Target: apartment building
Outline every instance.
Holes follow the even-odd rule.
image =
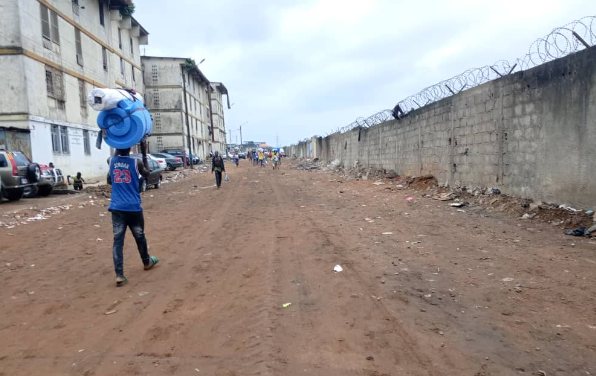
[[[196,65],[186,58],[142,56],[143,77],[146,89],[146,104],[153,118],[153,125],[152,136],[149,140],[149,149],[151,153],[165,149],[182,149],[203,159],[212,151],[216,151],[211,112],[211,86],[209,81]]]
[[[106,159],[111,151],[104,143],[101,151],[94,147],[99,129],[96,124],[97,113],[86,104],[87,93],[95,87],[115,87],[132,88],[143,94],[140,46],[148,43],[148,32],[127,11],[130,0],[0,0],[0,80],[4,89],[0,94],[0,148],[22,150],[36,162],[46,164],[52,162],[70,175],[81,171],[86,178],[103,177],[107,171]]]
[[[223,95],[226,95],[228,109],[231,109],[228,91],[224,84],[219,82],[212,82],[211,85],[212,90],[211,99],[211,103],[213,118],[213,127],[214,131],[213,136],[213,141],[214,149],[220,151],[226,150],[226,136],[227,132],[226,131],[224,114]]]

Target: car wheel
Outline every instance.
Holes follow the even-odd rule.
[[[16,201],[20,200],[23,196],[24,192],[24,189],[22,188],[18,189],[15,189],[7,190],[5,193],[7,199],[11,201]]]
[[[42,197],[46,197],[50,195],[52,193],[53,189],[53,187],[51,186],[40,186],[42,187],[38,187],[38,195]]]
[[[39,189],[40,188],[36,185],[32,185],[34,186],[30,186],[23,189],[23,197],[28,198],[33,198],[37,197]]]
[[[147,188],[147,183],[146,179],[144,179],[141,181],[140,192],[146,192]]]
[[[167,165],[167,170],[173,171],[172,165],[169,163]]]
[[[36,183],[40,180],[41,176],[41,171],[39,165],[35,163],[31,163],[27,168],[27,176],[28,178],[31,183]]]
[[[155,184],[155,188],[158,189],[160,189],[162,184],[162,177],[160,176],[157,184]]]

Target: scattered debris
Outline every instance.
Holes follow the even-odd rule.
[[[137,294],[141,297],[146,295],[150,293],[148,292],[140,292]]]
[[[510,282],[514,280],[513,278],[507,277],[505,278],[503,278],[502,281],[505,282]]]
[[[578,236],[578,237],[589,236],[591,235],[591,233],[596,231],[596,225],[593,226],[587,229],[586,227],[579,227],[574,230],[565,229],[564,232],[565,235]]]
[[[451,203],[450,206],[452,207],[459,208],[463,207],[467,205],[467,203],[462,201],[462,202]]]
[[[524,287],[520,284],[516,284],[514,288],[517,293],[521,293],[522,291],[522,287]]]
[[[367,355],[366,360],[370,361],[374,361],[374,356],[368,356]]]
[[[536,213],[528,214],[530,213],[526,213],[520,218],[523,219],[533,219],[537,215]]]
[[[111,310],[106,312],[105,311],[105,315],[109,315],[113,314],[117,312],[117,310]]]
[[[334,270],[337,274],[338,273],[343,271],[343,269],[340,265],[336,265],[334,268]]]
[[[383,232],[382,235],[393,235],[393,232]]]
[[[406,199],[407,202],[412,202],[413,200],[413,198],[411,197],[409,197],[407,198]]]
[[[293,303],[290,302],[282,304],[282,306],[283,308],[287,308],[291,306],[292,304]]]

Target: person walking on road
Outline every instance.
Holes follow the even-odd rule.
[[[157,257],[149,255],[147,242],[144,230],[144,219],[139,190],[140,176],[149,177],[149,172],[147,154],[147,144],[145,140],[141,144],[142,160],[130,157],[130,149],[118,149],[110,162],[110,182],[112,186],[111,201],[108,209],[112,215],[114,239],[113,248],[113,258],[116,277],[116,286],[120,287],[127,283],[127,279],[124,275],[123,268],[123,251],[126,229],[130,228],[137,245],[140,256],[146,270],[152,269],[159,261]]]
[[[215,174],[217,189],[220,189],[221,185],[222,177],[222,172],[225,172],[225,168],[223,158],[218,154],[220,153],[216,151],[214,156],[212,160],[212,173],[216,173]]]

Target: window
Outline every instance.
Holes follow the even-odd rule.
[[[83,130],[84,151],[84,152],[86,155],[90,155],[91,153],[90,139],[88,130]]]
[[[83,66],[82,41],[81,43],[81,33],[80,29],[76,28],[75,29],[75,35],[76,55],[76,61],[78,65]]]
[[[131,36],[130,41],[130,50],[131,56],[134,56],[134,48],[133,39]]]
[[[154,121],[155,129],[157,132],[161,132],[162,128],[161,115],[161,113],[155,113],[154,116]]]
[[[77,15],[78,17],[79,13],[79,1],[77,0],[72,0],[72,6],[73,14]]]
[[[120,67],[121,75],[124,76],[125,72],[125,68],[124,59],[122,58],[120,58]]]
[[[159,109],[160,107],[160,94],[159,90],[155,89],[153,93],[153,102],[154,108]]]
[[[131,65],[132,78],[133,82],[136,82],[135,71],[135,70],[134,66]]]
[[[60,43],[59,39],[59,35],[58,18],[56,13],[50,10],[44,5],[40,3],[40,10],[42,30],[42,35],[44,40],[53,42],[59,45]],[[51,49],[50,45],[44,42],[44,47]]]
[[[158,150],[162,150],[163,148],[163,137],[159,136],[157,136],[157,146]]]
[[[103,26],[105,26],[104,6],[104,5],[102,0],[100,0],[99,3],[99,12],[100,24]]]
[[[46,69],[46,81],[47,95],[49,96],[53,96],[54,94],[54,90],[53,75],[52,71]]]
[[[81,79],[78,80],[79,90],[80,104],[81,108],[85,108],[86,109],[87,102],[86,101],[86,92],[85,81],[84,81]]]
[[[60,145],[59,126],[57,125],[52,125],[51,128],[51,135],[53,151],[55,153],[59,153],[61,149],[60,150]]]
[[[122,32],[121,28],[118,28],[118,37],[119,47],[122,51],[123,46],[122,43]]]
[[[50,67],[46,67],[46,83],[47,95],[60,101],[64,101],[64,95],[63,76],[62,72]]]
[[[157,83],[158,81],[158,69],[157,65],[152,65],[151,76],[152,74],[152,81],[153,83]]]
[[[65,126],[60,126],[60,135],[61,147],[62,153],[67,154],[69,153],[69,145],[68,128]]]
[[[102,47],[102,53],[103,67],[104,71],[108,72],[108,60],[107,49],[104,47]]]

